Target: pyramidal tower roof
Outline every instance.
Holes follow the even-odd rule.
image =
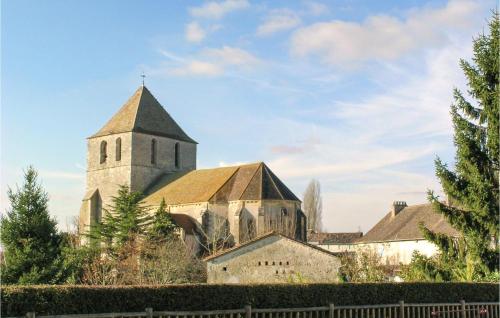
[[[95,134],[90,137],[91,138],[104,136],[112,134],[128,132],[136,132],[167,137],[192,143],[197,143],[193,139],[189,137],[161,105],[146,87],[142,85],[136,91],[114,116]]]

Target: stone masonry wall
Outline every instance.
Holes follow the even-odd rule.
[[[318,282],[338,282],[337,272],[340,266],[340,261],[337,257],[300,243],[276,235],[261,239],[214,259],[207,260],[208,283],[286,283],[290,281],[311,283]]]

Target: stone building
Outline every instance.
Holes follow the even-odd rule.
[[[317,247],[274,232],[271,232],[216,255],[205,258],[207,265],[207,283],[279,283],[296,282],[319,283],[338,282],[338,272],[341,265],[340,259],[334,254]]]
[[[277,230],[301,240],[305,240],[306,219],[300,208],[301,202],[271,170],[263,162],[231,167],[196,170],[196,156],[197,142],[188,136],[153,96],[145,86],[141,86],[113,117],[95,134],[88,138],[87,163],[87,186],[80,212],[80,228],[86,232],[92,224],[101,220],[105,208],[110,205],[120,185],[128,185],[132,191],[139,191],[145,194],[145,202],[153,211],[164,199],[173,217],[185,231],[184,235],[199,240],[200,235],[210,235],[221,226],[227,228],[235,244],[272,230]]]
[[[380,256],[383,263],[387,265],[397,266],[401,264],[406,264],[410,263],[412,256],[415,251],[427,256],[431,256],[439,251],[436,245],[426,240],[419,228],[419,224],[422,223],[430,229],[435,232],[458,237],[459,233],[449,224],[443,216],[435,212],[430,204],[422,204],[409,206],[403,201],[395,201],[392,206],[390,211],[371,229],[364,235],[354,240],[348,244],[329,244],[327,241],[316,245],[329,251],[342,252],[358,252],[364,250],[370,250],[375,252]]]

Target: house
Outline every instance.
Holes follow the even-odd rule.
[[[334,253],[349,252],[354,252],[354,247],[353,243],[358,239],[362,237],[363,233],[361,232],[353,232],[333,233],[321,232],[323,233],[310,232],[307,236],[307,240],[309,244],[315,245]]]
[[[338,271],[341,265],[340,259],[333,253],[275,232],[270,232],[215,255],[205,258],[207,265],[207,283],[272,283],[305,282],[311,283],[318,282],[338,282]]]
[[[273,230],[282,232],[299,240],[305,240],[306,217],[301,210],[301,202],[285,184],[262,162],[237,166],[208,169],[196,169],[197,153],[197,142],[182,129],[143,84],[111,119],[96,133],[87,139],[87,169],[86,190],[80,210],[80,229],[85,233],[96,223],[100,222],[107,208],[121,185],[126,185],[133,191],[140,191],[145,195],[144,202],[154,211],[164,199],[167,208],[184,231],[184,237],[191,242],[199,242],[222,228],[222,233],[229,233],[231,242],[237,244]]]
[[[357,250],[364,249],[370,249],[374,250],[382,257],[382,261],[388,265],[393,265],[406,264],[410,263],[413,253],[416,251],[426,256],[431,256],[438,252],[437,246],[425,239],[419,227],[420,222],[434,232],[459,237],[459,232],[452,227],[443,216],[434,211],[430,203],[409,206],[403,201],[395,201],[392,206],[391,210],[370,230],[363,236],[354,242]]]

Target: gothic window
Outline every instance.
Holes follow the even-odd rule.
[[[156,139],[152,139],[151,142],[151,164],[156,164],[157,147],[157,143]]]
[[[175,167],[178,168],[179,168],[180,164],[180,147],[179,143],[175,143],[174,150],[174,157]]]
[[[106,141],[102,141],[100,145],[100,162],[101,164],[106,162],[107,156],[107,143]]]
[[[121,139],[120,137],[116,139],[115,144],[115,155],[116,161],[121,161]]]

